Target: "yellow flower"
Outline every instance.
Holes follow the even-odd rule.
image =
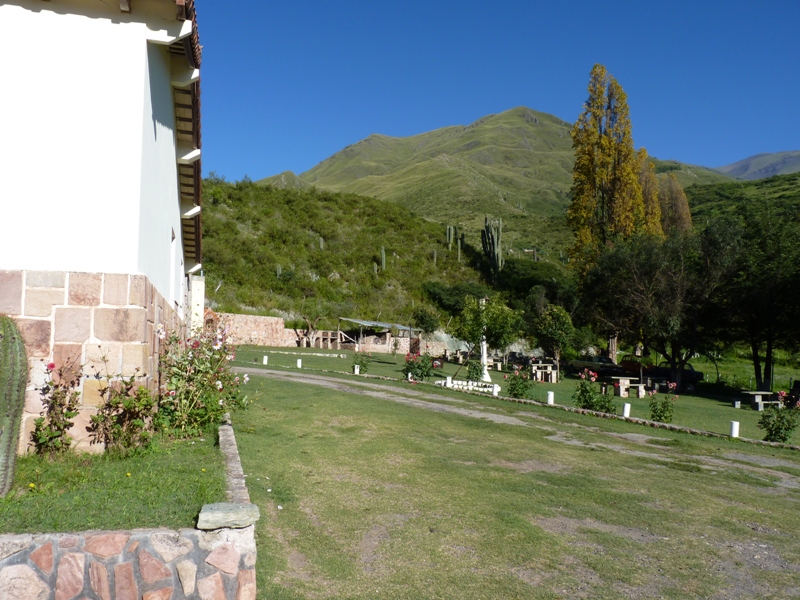
[[[127,477],[130,477],[131,475],[130,471],[129,473],[128,471],[126,474]]]
[[[30,483],[29,486],[29,488],[34,489],[36,486],[36,484],[34,483]]]
[[[204,472],[207,470],[204,468],[202,468],[201,471]]]

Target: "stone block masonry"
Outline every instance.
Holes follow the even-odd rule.
[[[256,600],[256,553],[254,526],[259,517],[258,508],[250,502],[232,428],[226,423],[220,429],[220,449],[225,456],[228,503],[206,505],[200,512],[197,529],[148,529],[12,535],[0,535],[0,600],[61,600],[86,599],[115,600]]]
[[[75,365],[82,375],[79,390],[81,397],[80,415],[70,433],[78,450],[103,451],[99,445],[91,446],[85,428],[100,401],[95,373],[128,376],[136,374],[144,385],[154,389],[157,383],[159,341],[157,335],[158,324],[163,323],[169,330],[179,330],[183,323],[172,305],[161,295],[144,275],[41,271],[0,271],[0,314],[7,314],[16,321],[25,341],[31,375],[19,440],[18,453],[28,452],[34,420],[40,416],[41,402],[35,402],[36,388],[43,384],[44,365],[52,361],[58,370],[62,365]]]

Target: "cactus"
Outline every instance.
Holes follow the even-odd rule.
[[[386,258],[385,249],[382,245],[381,250],[381,270],[384,271],[386,270]]]
[[[324,250],[324,239],[321,235],[319,238],[319,246],[320,250]]]
[[[502,231],[502,219],[490,220],[485,216],[485,226],[481,233],[481,239],[484,253],[490,263],[493,276],[497,277],[504,264],[502,253],[501,241]]]
[[[437,265],[437,252],[435,248],[433,251],[433,264],[435,268]]]
[[[14,322],[10,317],[2,316],[0,320],[0,497],[5,497],[12,485],[16,464],[16,454],[21,418],[23,413],[28,371],[27,358],[22,337]]]
[[[373,262],[373,267],[374,273],[377,277],[378,271],[378,266],[376,262]]]
[[[282,268],[280,264],[277,264],[276,269],[276,276],[279,280],[280,279],[282,272]]]
[[[463,233],[462,236],[457,239],[457,260],[460,264],[461,260],[461,253],[462,245]]]

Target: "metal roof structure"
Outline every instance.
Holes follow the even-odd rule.
[[[423,330],[417,328],[413,328],[409,326],[393,323],[388,323],[375,321],[363,320],[339,317],[339,321],[348,321],[362,326],[371,327],[379,327],[387,329],[394,327],[401,331],[418,332]]]

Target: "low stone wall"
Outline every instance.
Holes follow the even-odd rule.
[[[75,598],[109,600],[179,600],[188,598],[204,600],[256,600],[254,523],[258,518],[258,508],[250,503],[232,429],[228,424],[220,428],[220,447],[226,458],[227,492],[229,502],[204,506],[198,520],[198,529],[135,529],[127,531],[93,531],[61,534],[19,535],[0,535],[0,599],[29,600],[71,600]]]

